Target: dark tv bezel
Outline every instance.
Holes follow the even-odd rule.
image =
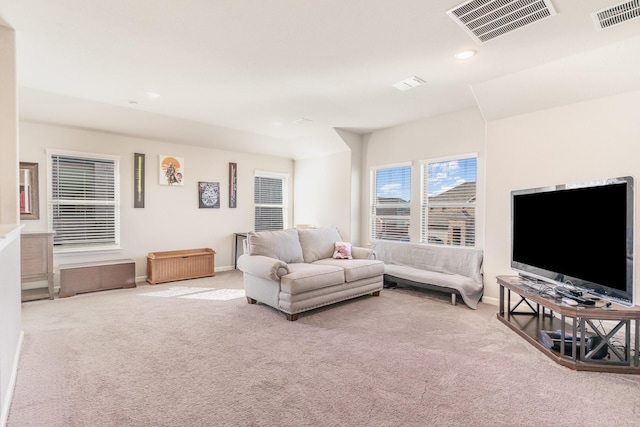
[[[600,298],[631,308],[635,303],[635,286],[634,282],[635,274],[634,244],[635,202],[634,179],[630,176],[625,176],[592,181],[587,181],[543,187],[515,190],[511,192],[511,239],[510,254],[511,268],[523,276],[541,280],[556,285],[572,284]],[[548,192],[556,192],[573,189],[606,186],[616,184],[626,184],[627,207],[626,218],[626,248],[627,260],[631,267],[627,269],[625,291],[566,275],[561,272],[556,272],[519,262],[514,260],[514,199],[520,195]]]

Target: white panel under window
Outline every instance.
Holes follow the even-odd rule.
[[[450,159],[440,159],[432,161],[427,161],[422,164],[421,237],[421,242],[445,245],[475,247],[476,215],[476,193],[477,159],[475,155],[469,155]]]
[[[371,186],[372,192],[371,197],[370,216],[371,220],[370,227],[370,236],[371,240],[409,241],[411,190],[411,165],[399,165],[377,168],[371,171]]]
[[[58,251],[69,251],[111,249],[119,247],[120,239],[120,219],[119,160],[113,157],[78,153],[60,153],[49,154],[50,168],[50,176],[48,190],[49,226],[54,232],[54,248]]]
[[[286,227],[287,210],[286,207],[287,203],[286,198],[287,191],[286,186],[286,177],[281,175],[257,173],[254,177],[254,197],[255,219],[255,231],[274,230],[280,230]]]

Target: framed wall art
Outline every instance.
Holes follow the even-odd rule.
[[[134,153],[134,208],[144,208],[145,196],[145,154]]]
[[[179,186],[184,186],[184,159],[180,157],[166,156],[160,155],[159,176],[159,181],[160,185]]]
[[[199,208],[220,208],[220,182],[199,182],[198,185]]]
[[[35,220],[39,219],[39,192],[38,163],[20,162],[19,169],[19,191],[20,213],[20,220]]]
[[[229,163],[229,208],[236,208],[237,206],[237,163]]]

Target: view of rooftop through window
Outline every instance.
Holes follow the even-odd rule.
[[[411,194],[411,166],[404,166],[406,167],[382,169],[376,171],[376,197],[380,203],[384,200],[391,200],[399,202],[410,202]]]
[[[428,197],[435,197],[451,189],[467,182],[476,182],[477,158],[470,158],[440,162],[429,163],[427,168],[428,188]]]
[[[422,173],[423,189],[421,204],[421,234],[420,241],[425,243],[475,247],[475,218],[477,159],[474,155],[470,157],[441,161],[425,162]]]
[[[411,182],[411,165],[377,169],[372,176],[373,192],[371,218],[371,239],[405,241],[409,241]]]

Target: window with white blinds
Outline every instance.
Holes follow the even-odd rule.
[[[454,158],[426,161],[422,162],[422,178],[423,190],[421,202],[421,242],[445,245],[475,247],[477,156],[473,154]]]
[[[255,231],[274,230],[281,230],[286,227],[287,209],[287,201],[286,176],[273,174],[260,173],[256,173],[254,177],[254,196],[255,218]]]
[[[120,223],[119,158],[96,155],[85,155],[81,153],[49,153],[50,165],[50,175],[48,191],[49,223],[50,229],[54,230],[54,248],[57,252],[70,251],[112,249],[119,247],[120,241]]]
[[[371,186],[372,192],[371,196],[370,225],[370,234],[371,240],[409,241],[411,190],[411,165],[400,165],[391,167],[387,166],[376,168],[371,171]]]

